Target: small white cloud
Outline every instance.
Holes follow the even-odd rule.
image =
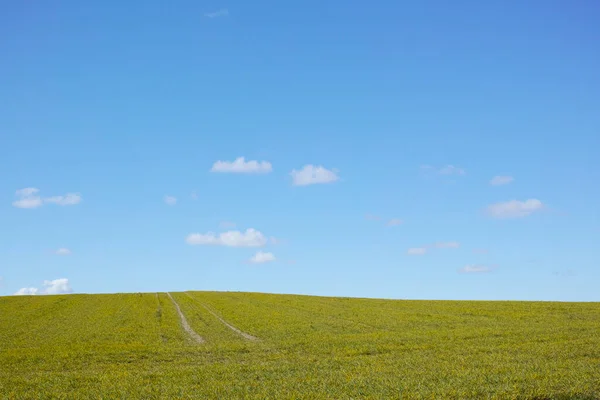
[[[265,263],[275,261],[276,257],[272,254],[274,253],[258,251],[253,257],[251,257],[249,261],[252,263],[257,264]]]
[[[74,205],[80,203],[82,199],[80,194],[76,193],[68,193],[63,196],[55,196],[43,199],[45,203],[51,203],[63,206]]]
[[[19,198],[12,203],[13,206],[19,208],[36,208],[42,206],[43,202],[40,196],[38,195],[39,189],[31,187],[16,190],[15,195]]]
[[[229,15],[228,9],[219,9],[219,10],[211,12],[208,12],[204,14],[205,17],[210,18],[224,17]]]
[[[71,250],[70,250],[66,248],[60,248],[55,251],[56,256],[57,255],[63,255],[61,256],[70,255],[72,253]]]
[[[13,294],[17,296],[20,295],[35,295],[38,293],[38,289],[33,287],[25,287],[27,288],[22,288]]]
[[[69,283],[68,279],[64,278],[59,279],[51,280],[52,281],[44,280],[43,285],[42,291],[34,287],[28,287],[19,289],[14,295],[35,295],[39,294],[46,295],[60,294],[73,293]]]
[[[510,183],[514,181],[514,178],[510,176],[495,176],[489,181],[490,185],[496,186],[505,185]]]
[[[426,254],[427,250],[427,248],[423,247],[420,247],[416,248],[410,248],[407,250],[407,254],[410,255],[422,255]]]
[[[235,228],[236,226],[237,225],[233,222],[227,221],[222,221],[219,225],[221,229]]]
[[[272,166],[270,162],[266,161],[260,161],[253,160],[245,161],[245,157],[238,157],[232,162],[219,160],[214,163],[210,171],[212,172],[225,173],[235,173],[258,174],[268,173],[272,171]]]
[[[454,242],[438,242],[434,244],[434,247],[439,248],[456,248],[460,247],[460,243],[458,242],[452,241]]]
[[[474,265],[468,265],[458,270],[459,273],[482,273],[489,272],[494,268],[491,266],[482,265],[478,265],[472,264]]]
[[[71,293],[72,291],[71,287],[70,287],[68,279],[64,278],[52,280],[50,281],[46,280],[43,284],[44,288],[42,292],[44,294],[62,294]]]
[[[268,240],[265,235],[255,229],[249,228],[245,232],[237,231],[229,231],[218,234],[211,232],[205,234],[193,233],[187,236],[186,242],[191,245],[214,245],[232,247],[261,247],[267,244]]]
[[[512,200],[510,201],[493,204],[487,207],[487,211],[489,215],[495,218],[515,218],[524,217],[543,209],[544,205],[539,199],[529,199],[524,201]]]
[[[196,191],[193,191],[190,196],[192,200],[196,200],[198,199],[198,195]]]
[[[177,201],[177,198],[172,196],[167,195],[165,196],[164,197],[164,202],[168,205],[172,206],[176,205]]]
[[[404,222],[400,219],[395,218],[391,219],[387,222],[387,226],[397,226],[402,224]]]
[[[304,186],[314,184],[323,184],[335,182],[339,179],[338,175],[334,171],[326,169],[322,166],[315,166],[310,164],[305,166],[299,171],[295,170],[295,169],[290,172],[293,181],[293,185],[298,186]]]

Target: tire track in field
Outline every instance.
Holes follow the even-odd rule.
[[[178,304],[172,296],[171,293],[167,292],[168,297],[171,299],[175,306],[180,318],[182,327],[189,335],[192,339],[198,343],[203,343],[206,341],[192,329],[184,315],[181,310]]]
[[[222,323],[230,329],[238,334],[244,338],[251,341],[255,341],[259,340],[258,338],[242,331],[234,326],[230,324],[209,308],[209,307],[195,299],[188,293],[186,293],[186,295],[196,302],[203,306],[205,309]]]

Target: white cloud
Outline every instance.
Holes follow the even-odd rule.
[[[27,288],[22,288],[13,294],[16,295],[35,295],[38,293],[38,289],[33,287],[28,287],[30,288],[25,287]]]
[[[19,289],[14,295],[35,295],[39,294],[43,295],[64,294],[72,292],[68,279],[64,278],[59,279],[51,280],[52,281],[44,280],[43,285],[42,291],[34,287],[27,287]]]
[[[221,233],[217,235],[213,232],[209,232],[205,234],[195,233],[189,234],[186,239],[186,242],[191,245],[215,245],[231,247],[261,247],[267,244],[268,240],[267,237],[260,232],[252,228],[248,228],[245,232],[237,231],[229,231]]]
[[[410,255],[422,255],[426,254],[427,250],[427,248],[423,247],[420,247],[416,248],[410,248],[407,250],[407,254]]]
[[[275,261],[276,257],[272,254],[274,253],[258,251],[253,257],[251,257],[249,261],[256,264],[265,263]]]
[[[76,193],[68,193],[63,196],[55,196],[47,198],[44,198],[44,202],[48,203],[52,203],[63,206],[71,205],[75,205],[81,202],[82,199],[80,194]]]
[[[514,178],[510,176],[494,176],[490,181],[490,185],[496,186],[505,185],[510,183],[514,181]]]
[[[167,205],[174,206],[177,202],[177,198],[172,196],[167,195],[165,196],[164,197],[164,201]]]
[[[196,191],[193,191],[190,196],[192,200],[196,200],[198,199],[198,195]]]
[[[481,273],[490,272],[493,268],[494,267],[483,265],[479,265],[473,264],[471,265],[467,265],[464,267],[458,270],[459,273]]]
[[[72,253],[71,250],[70,250],[66,248],[60,248],[55,251],[56,256],[57,255],[70,255]]]
[[[309,164],[303,167],[300,171],[295,170],[295,169],[290,172],[293,180],[293,185],[298,186],[304,186],[314,184],[323,184],[335,182],[339,179],[338,175],[334,171],[326,169],[322,166],[316,166]]]
[[[219,9],[219,10],[212,12],[208,12],[204,14],[205,17],[210,18],[214,18],[227,16],[230,14],[229,13],[228,9]]]
[[[15,194],[19,199],[14,201],[12,204],[14,207],[21,208],[37,208],[43,204],[42,198],[38,195],[39,189],[31,187],[16,190]]]
[[[515,218],[524,217],[543,209],[544,205],[539,199],[529,199],[524,201],[512,200],[510,201],[493,204],[487,207],[487,211],[489,215],[495,218]]]
[[[233,222],[227,221],[224,221],[220,222],[219,226],[224,229],[231,228],[235,228],[236,226],[237,225]]]
[[[387,226],[397,226],[402,224],[404,222],[400,219],[395,218],[391,219],[387,222]]]
[[[458,242],[452,241],[454,242],[438,242],[434,244],[434,247],[439,248],[456,248],[460,247],[460,243]]]
[[[72,291],[71,286],[70,288],[68,279],[64,278],[59,278],[61,279],[57,279],[50,281],[46,280],[43,284],[44,288],[42,292],[44,294],[60,294],[71,293]]]
[[[211,169],[211,172],[229,173],[242,173],[253,174],[268,173],[272,171],[272,166],[270,162],[253,160],[245,161],[245,157],[238,157],[232,162],[219,160],[214,163]]]
[[[24,198],[17,200],[12,203],[14,207],[21,208],[36,208],[42,205],[43,204],[42,199],[38,196],[29,196],[31,197]]]

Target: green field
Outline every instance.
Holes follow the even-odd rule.
[[[191,292],[172,294],[190,326],[204,341],[194,340],[183,328],[176,307],[166,293],[0,297],[0,399],[85,398],[125,399],[186,398],[235,399],[239,398],[274,399],[361,399],[458,398],[600,399],[600,303],[436,301],[403,301],[241,293]]]

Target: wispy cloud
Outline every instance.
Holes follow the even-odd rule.
[[[224,17],[229,15],[229,13],[228,9],[224,8],[211,12],[208,12],[204,14],[205,17],[210,18]]]
[[[315,184],[323,184],[332,183],[338,180],[339,177],[335,171],[327,169],[322,166],[316,166],[308,164],[298,171],[294,169],[290,173],[294,186],[303,186]]]
[[[397,218],[393,218],[389,220],[388,221],[386,225],[391,227],[401,225],[403,222],[403,220]]]
[[[427,248],[425,247],[417,247],[415,248],[410,248],[407,250],[407,254],[410,255],[423,255],[427,253]]]
[[[492,271],[495,267],[496,266],[479,265],[475,264],[471,264],[459,269],[458,272],[461,273],[484,273]]]
[[[572,277],[577,276],[577,272],[573,269],[565,269],[561,270],[557,270],[553,271],[553,273],[555,276],[564,277]]]
[[[82,198],[78,193],[68,193],[63,196],[55,196],[43,199],[47,203],[52,203],[63,206],[71,205],[75,205],[81,202]]]
[[[463,168],[457,167],[453,165],[448,165],[441,168],[440,167],[439,173],[443,175],[464,175],[467,173],[466,172]]]
[[[177,201],[177,198],[173,196],[167,195],[165,196],[164,197],[164,201],[167,205],[172,206],[176,205]]]
[[[385,223],[386,226],[392,227],[401,225],[404,221],[402,219],[396,218],[389,218]],[[365,214],[365,219],[369,221],[382,221],[385,219],[380,216],[375,215],[371,214]]]
[[[258,174],[268,173],[272,171],[272,166],[270,162],[252,160],[246,161],[244,157],[239,157],[232,161],[216,161],[213,165],[210,171],[220,173],[235,173]]]
[[[420,168],[422,172],[429,173],[433,173],[441,175],[466,175],[466,169],[452,165],[448,165],[441,167],[436,167],[429,165],[421,165]]]
[[[192,200],[196,200],[198,199],[198,195],[196,191],[193,191],[190,195],[190,196]]]
[[[450,241],[452,242],[438,242],[433,245],[434,247],[439,248],[456,248],[460,247],[460,243],[455,241]]]
[[[236,224],[234,222],[226,221],[222,221],[221,223],[220,221],[219,227],[223,229],[234,228],[236,227]]]
[[[273,245],[279,245],[285,243],[285,239],[281,239],[271,236],[269,239],[269,243]]]
[[[473,249],[473,253],[478,254],[488,254],[490,250],[481,248],[479,249]]]
[[[191,245],[209,245],[233,247],[261,247],[267,244],[268,238],[259,231],[249,227],[245,232],[239,231],[229,231],[218,234],[211,232],[205,234],[195,233],[189,234],[186,238],[186,242]]]
[[[514,181],[514,178],[511,176],[496,176],[491,179],[489,183],[494,186],[506,185]]]
[[[267,252],[258,251],[253,257],[251,257],[249,261],[254,264],[259,264],[276,261],[276,259],[273,253]]]
[[[72,254],[71,250],[70,250],[67,248],[60,248],[55,251],[56,256],[57,255],[64,256]]]
[[[419,247],[414,247],[407,250],[407,255],[423,255],[429,252],[430,249],[449,249],[456,248],[460,247],[460,243],[455,241],[451,241],[447,242],[437,242],[433,244],[430,244]]]
[[[42,289],[40,289],[33,287],[27,287],[19,289],[14,295],[34,295],[43,294],[41,295],[63,294],[72,293],[72,289],[69,284],[69,280],[66,278],[57,279],[48,281],[49,280],[44,281]]]
[[[37,208],[46,203],[51,203],[62,206],[66,206],[79,204],[82,200],[80,193],[68,193],[64,195],[48,197],[44,198],[39,195],[39,189],[31,187],[26,188],[17,190],[15,194],[17,198],[12,204],[15,207],[28,209]]]
[[[487,212],[491,217],[500,219],[525,217],[541,210],[544,208],[544,204],[538,199],[529,199],[524,201],[513,200],[504,202],[495,203],[487,207]]]

